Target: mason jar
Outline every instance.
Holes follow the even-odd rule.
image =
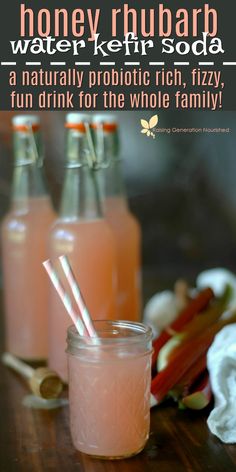
[[[70,426],[73,443],[76,449],[89,455],[105,459],[118,459],[129,457],[138,453],[143,449],[149,437],[150,421],[150,394],[151,372],[152,336],[151,329],[143,324],[124,321],[110,321],[95,321],[94,325],[98,334],[98,338],[81,337],[73,326],[68,329],[67,347],[69,374],[69,388]]]

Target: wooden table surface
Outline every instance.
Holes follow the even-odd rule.
[[[71,441],[69,429],[69,416],[68,407],[49,411],[30,410],[22,405],[22,401],[28,390],[23,381],[15,374],[0,364],[0,472],[46,472],[51,471],[64,472],[119,472],[155,472],[204,471],[224,472],[236,470],[236,446],[225,446],[209,432],[206,424],[207,412],[200,412],[179,411],[175,406],[164,404],[151,411],[151,431],[150,438],[144,451],[134,458],[123,461],[105,461],[93,460],[78,452],[74,449]],[[2,328],[0,329],[1,337],[0,353],[3,349]]]

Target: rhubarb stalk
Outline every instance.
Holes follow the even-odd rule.
[[[203,373],[206,368],[206,355],[202,355],[197,360],[187,371],[179,380],[178,382],[168,394],[176,400],[189,394],[192,386],[196,381],[201,374]]]
[[[183,326],[193,319],[197,314],[206,308],[210,301],[214,296],[213,291],[209,288],[202,291],[198,296],[189,303],[187,307],[183,310],[175,321],[169,326],[168,330],[163,331],[159,337],[153,342],[153,346],[154,350],[152,361],[152,367],[156,366],[156,361],[160,350],[165,343],[172,337],[173,333],[178,332],[182,330]]]
[[[167,366],[166,368],[156,375],[152,381],[151,387],[151,391],[159,403],[173,386],[178,383],[181,378],[187,371],[200,357],[206,353],[214,338],[217,332],[225,326],[225,325],[236,322],[236,313],[232,313],[231,317],[227,319],[218,321],[211,326],[203,333],[194,339],[191,339],[178,349],[174,357]]]
[[[199,314],[192,320],[189,323],[185,325],[183,331],[179,334],[175,336],[170,340],[166,344],[159,352],[159,356],[163,359],[162,350],[165,350],[166,355],[164,357],[164,361],[162,359],[161,368],[165,367],[171,360],[175,356],[175,352],[184,344],[190,340],[198,336],[202,332],[203,332],[210,326],[217,322],[225,310],[226,304],[226,300],[224,296],[221,301],[215,302],[215,304],[207,310]],[[176,343],[174,341],[176,337]]]

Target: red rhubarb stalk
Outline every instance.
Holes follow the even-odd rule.
[[[203,333],[194,339],[190,340],[182,346],[180,346],[174,357],[166,367],[153,378],[151,386],[151,392],[155,397],[159,404],[167,394],[179,381],[187,371],[199,358],[201,356],[205,354],[210,346],[217,332],[224,326],[228,324],[236,322],[236,315],[234,312],[231,317],[225,320],[221,320],[211,326]]]
[[[173,347],[169,352],[167,359],[167,363],[175,356],[175,352],[179,349],[180,345],[182,345],[206,330],[210,326],[217,322],[221,316],[224,312],[229,302],[229,288],[227,287],[222,297],[218,301],[214,303],[206,310],[202,312],[193,318],[190,322],[186,324],[181,332],[181,338],[178,334],[179,340],[175,347],[173,343]],[[168,342],[171,343],[171,340]]]
[[[167,330],[163,331],[157,339],[153,341],[153,346],[154,350],[152,360],[152,366],[155,367],[159,351],[162,347],[172,336],[171,332],[173,331],[173,333],[181,331],[184,325],[186,324],[194,318],[194,316],[204,309],[208,305],[210,301],[214,296],[213,291],[209,288],[202,291],[198,296],[189,303],[187,307],[183,310],[175,321],[168,327],[168,332]]]
[[[178,399],[180,396],[183,397],[187,396],[190,393],[192,385],[195,383],[199,376],[203,373],[206,368],[206,355],[201,355],[197,360],[187,371],[179,380],[178,382],[169,393],[173,398]]]

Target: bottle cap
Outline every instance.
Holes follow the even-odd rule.
[[[37,131],[40,127],[40,120],[39,116],[35,115],[25,115],[21,114],[23,115],[17,115],[12,118],[12,121],[13,129],[17,131],[28,131],[30,126],[33,131]]]
[[[91,123],[92,128],[96,130],[101,125],[103,125],[103,130],[106,132],[114,132],[117,130],[118,126],[117,119],[115,115],[109,114],[96,114],[93,118],[92,125]]]
[[[66,118],[65,127],[68,129],[74,129],[83,132],[84,134],[86,130],[84,124],[85,122],[90,123],[91,120],[90,115],[82,113],[74,112],[66,114]]]

